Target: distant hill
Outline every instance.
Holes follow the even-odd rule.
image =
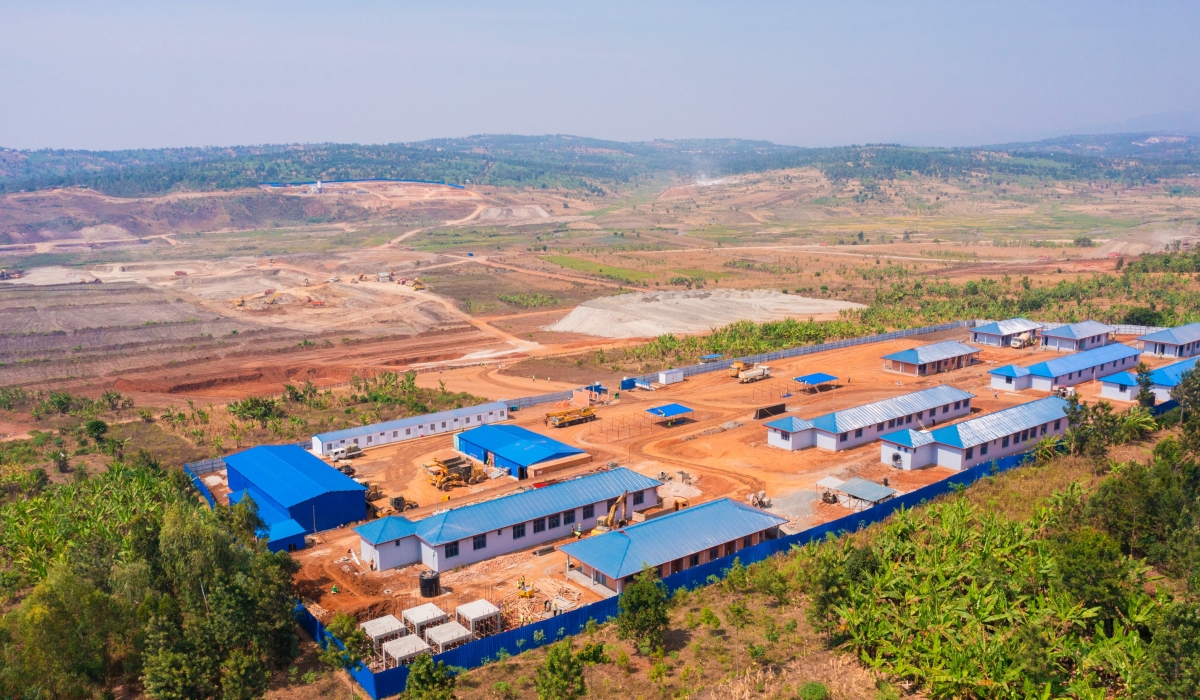
[[[0,194],[66,186],[82,186],[115,196],[145,196],[177,191],[215,191],[250,187],[266,182],[392,178],[523,187],[564,187],[602,195],[662,175],[706,177],[797,167],[819,167],[830,179],[891,179],[907,173],[938,177],[985,176],[1007,177],[1026,176],[1062,179],[1107,179],[1144,183],[1200,170],[1200,137],[1148,133],[1061,137],[1037,142],[970,148],[917,148],[883,144],[826,148],[804,148],[751,140],[711,139],[626,143],[565,135],[485,135],[383,145],[339,144],[304,144],[99,151],[0,149]]]

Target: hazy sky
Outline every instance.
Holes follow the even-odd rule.
[[[622,140],[734,136],[809,146],[889,141],[935,145],[962,145],[1038,138],[1149,114],[1200,110],[1200,2],[956,2],[805,3],[403,2],[303,1],[107,3],[3,0],[0,11],[0,147],[114,148],[297,142],[391,142],[480,133],[565,133]]]

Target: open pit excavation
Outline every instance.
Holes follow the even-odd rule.
[[[785,294],[772,290],[716,290],[712,291],[680,291],[627,294],[590,300],[580,305],[564,318],[547,329],[553,331],[570,332],[610,338],[652,337],[667,333],[700,333],[740,320],[763,322],[795,317],[808,318],[836,318],[843,309],[865,308],[860,304],[832,299],[817,299]]]

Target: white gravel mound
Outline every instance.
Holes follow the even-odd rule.
[[[739,320],[761,322],[791,318],[806,320],[810,317],[834,318],[842,309],[863,308],[861,304],[829,299],[817,299],[785,294],[772,290],[698,290],[623,294],[590,300],[578,306],[570,314],[545,330],[577,333],[610,338],[652,337],[667,333],[703,333]]]

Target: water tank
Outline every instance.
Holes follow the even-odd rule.
[[[440,592],[440,573],[430,570],[426,570],[419,573],[419,584],[420,596],[423,598],[429,598],[436,597]]]

